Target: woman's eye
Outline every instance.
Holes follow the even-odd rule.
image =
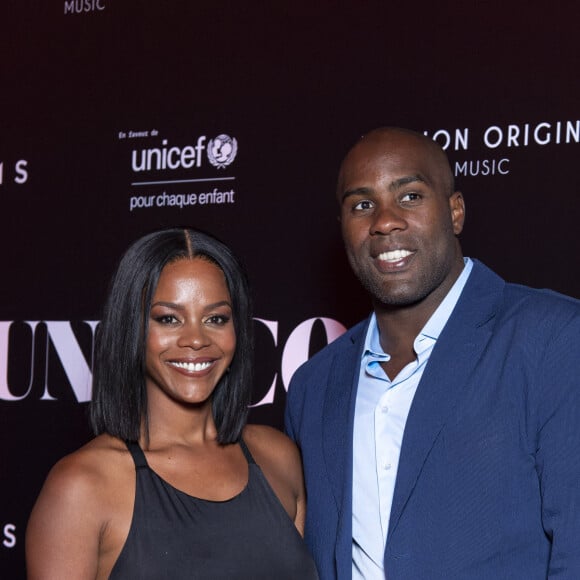
[[[165,325],[173,324],[178,322],[175,316],[173,315],[164,315],[155,317],[154,316],[154,320],[159,323]]]
[[[228,321],[229,323],[230,317],[226,315],[213,315],[209,317],[208,316],[207,323],[220,326],[223,325],[227,324]]]

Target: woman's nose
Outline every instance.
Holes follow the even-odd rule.
[[[184,326],[180,335],[178,343],[181,346],[190,347],[194,349],[198,349],[202,348],[210,343],[208,336],[202,324],[195,324],[191,323]]]

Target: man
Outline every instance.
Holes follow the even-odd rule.
[[[321,579],[412,580],[580,579],[580,302],[554,293],[508,284],[478,261],[463,258],[458,238],[466,215],[462,193],[455,191],[447,157],[435,142],[415,132],[387,127],[367,134],[348,153],[340,169],[337,192],[345,247],[352,268],[372,299],[373,314],[308,361],[295,375],[289,389],[285,427],[302,449],[308,497],[306,539],[316,559]]]

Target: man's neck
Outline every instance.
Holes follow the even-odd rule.
[[[383,367],[391,379],[407,364],[415,360],[414,343],[416,338],[447,295],[459,277],[464,267],[463,257],[451,274],[442,284],[421,301],[406,306],[395,306],[375,303],[374,307],[379,333],[380,343],[384,352],[390,355],[390,361],[384,363]]]

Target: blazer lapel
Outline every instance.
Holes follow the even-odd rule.
[[[336,354],[332,362],[327,385],[323,413],[321,418],[324,460],[330,483],[329,493],[333,494],[339,515],[338,534],[336,541],[336,554],[338,577],[348,577],[351,565],[352,519],[352,450],[354,411],[362,348],[368,325],[367,320],[353,328],[346,347]]]
[[[349,493],[352,486],[352,438],[354,414],[354,409],[360,364],[360,356],[368,321],[352,329],[347,347],[336,354],[332,362],[327,384],[322,418],[322,424],[324,457],[333,493],[338,506],[342,506],[345,490]]]
[[[396,528],[406,504],[415,486],[429,452],[443,427],[463,388],[468,382],[491,335],[492,322],[504,285],[503,281],[480,263],[475,262],[473,270],[461,297],[437,342],[417,389],[406,424],[393,499],[387,543]]]

